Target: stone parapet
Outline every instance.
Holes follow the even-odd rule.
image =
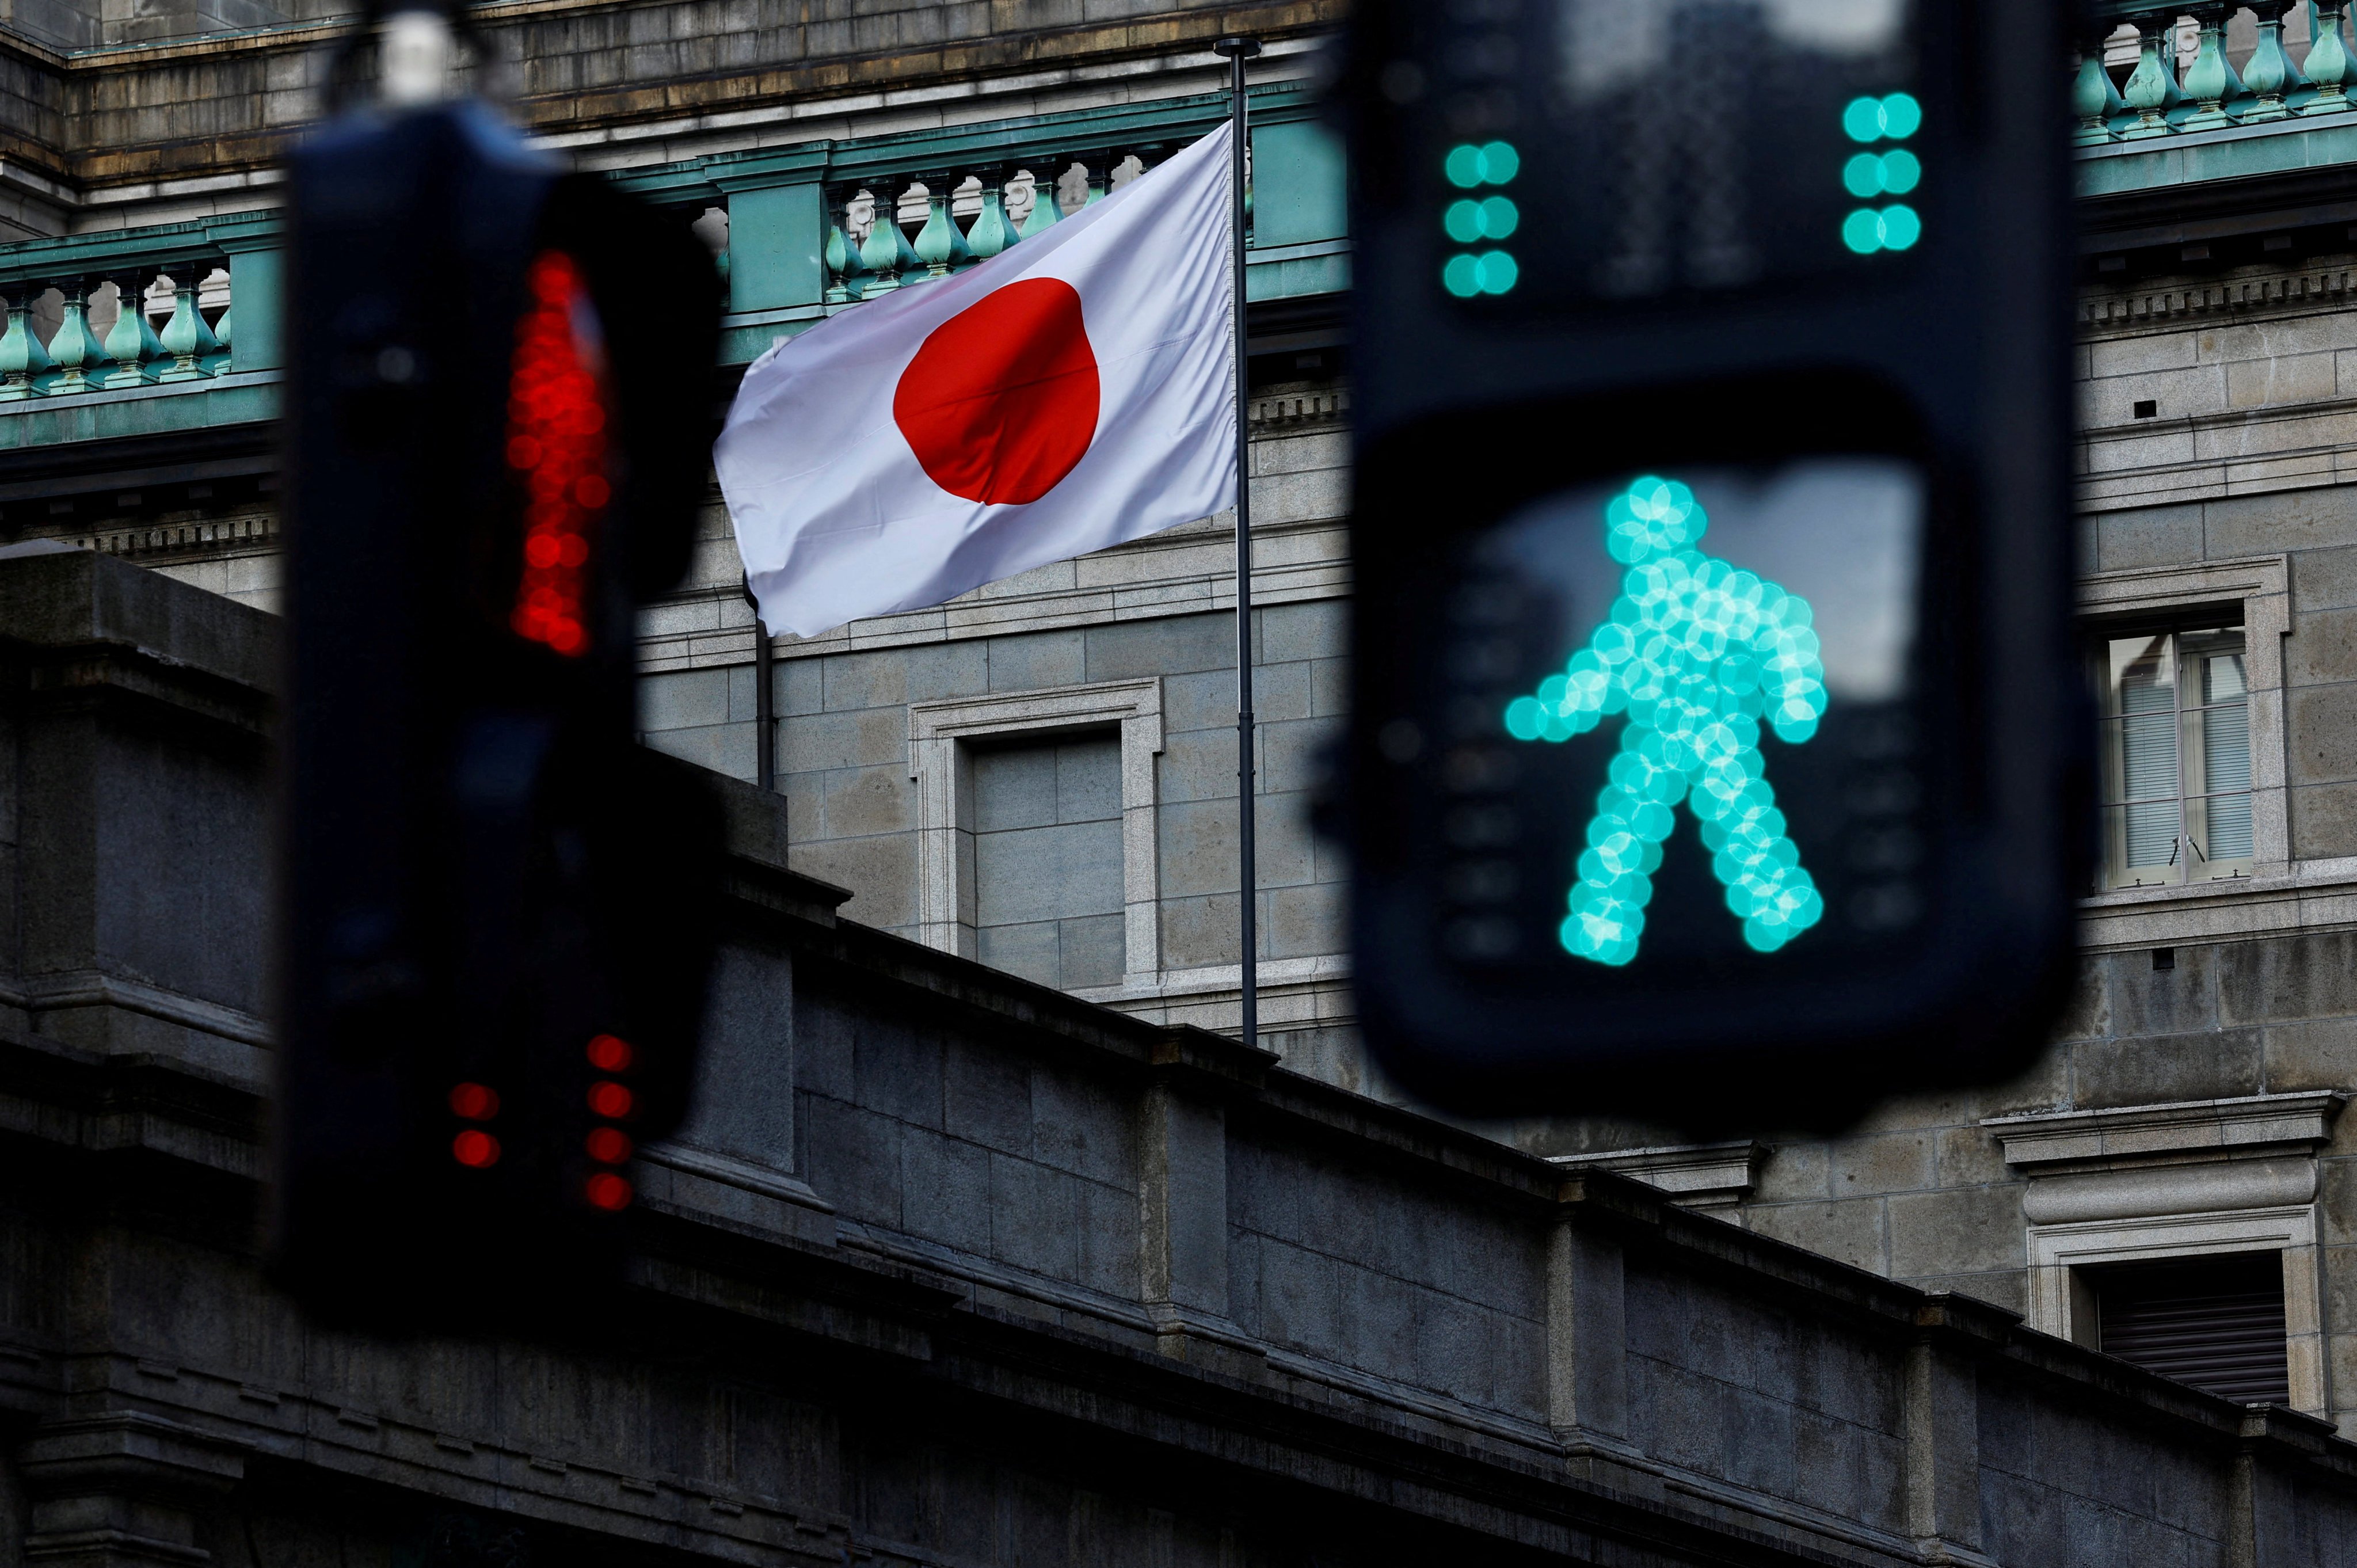
[[[2097,1519],[2124,1560],[2306,1563],[2303,1531],[2357,1532],[2357,1449],[2287,1412],[2252,1412],[2029,1329],[2000,1307],[1916,1289],[1693,1213],[1625,1177],[1559,1165],[1296,1073],[1225,1036],[1136,1019],[841,918],[843,892],[785,869],[781,801],[728,786],[732,876],[697,1107],[679,1136],[643,1161],[629,1287],[580,1323],[467,1340],[372,1341],[313,1323],[268,1286],[251,1251],[267,1073],[223,1071],[191,1050],[135,1050],[52,1010],[0,1020],[0,1247],[27,1262],[0,1295],[0,1409],[39,1562],[242,1563],[340,1550],[361,1561],[511,1530],[552,1555],[673,1549],[747,1563],[1229,1562],[1284,1556],[1311,1540],[1322,1562],[1491,1557],[1684,1563],[2069,1562],[2067,1519]],[[155,695],[105,699],[96,726],[46,719],[22,672],[93,647],[239,691],[267,714],[272,620],[87,552],[0,558],[14,777],[74,776],[106,796],[135,777],[65,759],[135,750],[156,779],[214,756],[227,720]],[[210,958],[149,947],[251,874],[188,833],[158,839],[135,814],[94,818],[78,836],[27,835],[18,796],[1,870],[18,922],[31,886],[58,908],[168,886],[111,913],[109,949],[150,951],[143,983],[202,996]],[[205,803],[216,825],[260,821],[257,768],[216,784]],[[253,919],[225,952],[252,977],[260,967]]]

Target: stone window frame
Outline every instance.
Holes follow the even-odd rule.
[[[2164,913],[2170,907],[2232,895],[2258,884],[2284,881],[2296,872],[2289,852],[2287,764],[2282,639],[2291,632],[2287,556],[2276,554],[2194,564],[2106,572],[2080,579],[2079,613],[2083,629],[2097,631],[2105,620],[2182,613],[2187,627],[2203,618],[2202,612],[2238,606],[2245,643],[2253,807],[2253,875],[2247,878],[2119,889],[2084,895],[2081,909],[2100,916]],[[2165,929],[2152,934],[2158,941],[2195,934]],[[2143,939],[2129,934],[2127,945]]]
[[[2327,1414],[2316,1203],[2277,1208],[2191,1212],[2144,1219],[2029,1227],[2031,1326],[2099,1349],[2076,1332],[2082,1289],[2072,1272],[2077,1268],[2110,1262],[2173,1261],[2253,1251],[2280,1251],[2283,1272],[2288,1385],[2293,1409],[2323,1419]]]
[[[1014,737],[1048,739],[1114,726],[1119,735],[1125,932],[1124,989],[1155,985],[1160,979],[1158,857],[1156,832],[1157,757],[1164,749],[1162,681],[1153,677],[913,703],[909,708],[909,775],[918,787],[918,940],[937,950],[973,959],[977,951],[974,832],[964,813],[971,809],[971,745]]]
[[[2027,1231],[2029,1325],[2039,1330],[2095,1348],[2084,1320],[2084,1288],[2072,1271],[2103,1263],[2164,1261],[2273,1250],[2282,1257],[2289,1392],[2294,1409],[2323,1418],[2328,1407],[2317,1157],[2346,1098],[2337,1090],[2315,1090],[2090,1111],[2039,1112],[1989,1118],[1981,1124],[1999,1141],[2008,1165],[2030,1178],[2021,1201]]]

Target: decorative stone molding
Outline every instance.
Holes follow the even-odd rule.
[[[2218,1159],[2255,1159],[2280,1154],[2311,1154],[2330,1138],[2330,1123],[2347,1099],[2338,1090],[2319,1090],[2096,1110],[2023,1113],[1986,1119],[1981,1123],[2000,1141],[2007,1163],[2037,1176],[2063,1169],[2115,1169],[2209,1156]]]
[[[2345,308],[2357,272],[2346,265],[2298,269],[2273,274],[2199,280],[2126,290],[2097,290],[2082,293],[2075,305],[2082,333],[2105,336],[2165,325],[2181,326],[2190,321],[2283,312],[2312,312],[2321,308]]]
[[[2324,1144],[2346,1095],[2320,1090],[2101,1110],[2025,1113],[1986,1120],[2011,1165],[2031,1176],[2022,1202],[2028,1227],[2030,1326],[2085,1344],[2093,1338],[2072,1271],[2098,1264],[2261,1251],[2280,1252],[2284,1275],[2289,1385],[2295,1409],[2321,1416],[2326,1409],[2315,1152]]]
[[[1350,388],[1340,383],[1268,392],[1253,398],[1248,405],[1250,424],[1254,431],[1281,428],[1288,431],[1314,426],[1341,428],[1346,425],[1351,407]]]
[[[1157,677],[910,704],[909,718],[910,776],[918,784],[918,868],[920,940],[938,950],[972,958],[976,948],[970,773],[964,743],[1024,735],[1042,737],[1116,725],[1121,745],[1125,964],[1125,985],[1151,986],[1159,976],[1158,858],[1155,834],[1156,757],[1164,748],[1161,682]]]
[[[116,519],[67,537],[75,547],[122,556],[145,557],[167,554],[193,557],[211,553],[274,552],[282,547],[278,520],[274,512],[255,512],[169,522]]]
[[[1629,1176],[1658,1189],[1680,1206],[1695,1211],[1715,1213],[1735,1210],[1755,1187],[1758,1168],[1766,1150],[1757,1142],[1746,1139],[1692,1144],[1659,1145],[1585,1155],[1551,1156],[1552,1163],[1571,1168],[1601,1169]]]

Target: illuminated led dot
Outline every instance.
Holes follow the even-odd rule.
[[[1873,210],[1861,209],[1851,212],[1843,223],[1842,235],[1845,244],[1853,252],[1861,254],[1870,254],[1883,248],[1884,230],[1882,218]]]
[[[1881,98],[1878,107],[1882,133],[1893,139],[1903,139],[1911,135],[1920,128],[1922,116],[1921,105],[1915,98],[1906,92],[1895,92]]]
[[[1852,101],[1844,110],[1842,122],[1845,132],[1856,142],[1869,143],[1880,139],[1885,133],[1884,109],[1881,102],[1872,97],[1861,97]]]
[[[1467,199],[1452,202],[1444,213],[1443,226],[1449,238],[1460,243],[1470,243],[1481,238],[1484,232],[1481,203]]]
[[[622,1210],[630,1204],[634,1194],[630,1183],[623,1177],[609,1172],[600,1172],[590,1176],[585,1186],[585,1197],[593,1207],[611,1212]]]
[[[621,1084],[603,1080],[592,1086],[587,1096],[588,1107],[596,1115],[611,1120],[619,1120],[629,1115],[633,1108],[634,1098],[630,1090]]]
[[[1513,256],[1502,251],[1491,251],[1483,253],[1478,260],[1476,275],[1480,291],[1491,295],[1502,295],[1514,288],[1519,275],[1519,267]]]
[[[1479,203],[1479,219],[1481,233],[1491,239],[1502,240],[1512,236],[1519,224],[1519,212],[1515,203],[1508,198],[1501,195],[1489,198]]]
[[[1460,253],[1450,258],[1443,269],[1443,283],[1448,291],[1455,296],[1469,298],[1480,293],[1479,263],[1475,256]]]
[[[1480,166],[1482,181],[1494,185],[1504,185],[1514,179],[1519,172],[1520,157],[1518,150],[1511,144],[1501,141],[1491,141],[1480,148]]]
[[[635,1058],[632,1047],[624,1040],[610,1034],[599,1034],[587,1042],[586,1052],[589,1063],[603,1072],[617,1073],[626,1070]]]
[[[463,1082],[451,1089],[448,1097],[448,1104],[454,1114],[469,1121],[488,1120],[497,1114],[500,1103],[496,1091],[480,1083]]]
[[[1881,156],[1877,161],[1881,189],[1892,194],[1902,195],[1913,190],[1920,182],[1921,173],[1920,161],[1914,154],[1903,149],[1897,149]],[[1861,195],[1873,194],[1869,192],[1857,192]]]
[[[469,1128],[457,1133],[453,1140],[451,1147],[452,1155],[457,1162],[470,1168],[487,1168],[496,1164],[500,1157],[500,1150],[498,1141],[489,1133],[478,1129]]]
[[[1508,733],[1517,740],[1530,741],[1538,739],[1544,725],[1546,712],[1538,700],[1530,696],[1522,696],[1513,700],[1505,709],[1504,723]]]
[[[1450,183],[1461,188],[1470,189],[1484,183],[1484,156],[1482,147],[1469,144],[1460,144],[1450,150],[1445,160],[1444,171]]]
[[[1905,205],[1893,205],[1883,209],[1879,216],[1881,227],[1881,242],[1888,250],[1901,251],[1910,248],[1921,237],[1921,224],[1919,217],[1911,208]]]
[[[600,1127],[589,1132],[585,1142],[586,1150],[592,1160],[609,1165],[619,1165],[627,1161],[633,1152],[630,1138],[617,1128]]]
[[[1843,177],[1845,187],[1853,196],[1862,199],[1870,199],[1880,194],[1884,188],[1883,159],[1873,153],[1862,152],[1852,156],[1845,165]]]

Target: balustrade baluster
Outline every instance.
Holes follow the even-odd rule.
[[[2344,112],[2351,106],[2348,90],[2353,74],[2352,58],[2341,31],[2341,20],[2347,9],[2346,0],[2319,0],[2314,7],[2315,33],[2303,70],[2315,88],[2314,97],[2297,113],[2307,117]]]
[[[830,282],[824,295],[825,303],[838,305],[859,300],[867,281],[867,270],[861,255],[861,240],[856,234],[857,221],[853,213],[861,198],[856,188],[845,192],[831,208],[840,220],[830,224],[823,257]]]
[[[901,187],[889,181],[882,182],[883,194],[874,196],[874,221],[866,240],[861,247],[861,259],[874,278],[865,288],[862,295],[888,292],[920,280],[914,275],[921,265],[899,219]]]
[[[841,226],[829,220],[822,254],[823,263],[827,279],[823,296],[825,305],[847,304],[854,296],[850,282],[850,271],[856,263],[856,250],[850,245]]]
[[[2178,90],[2168,61],[2174,52],[2175,18],[2148,16],[2136,19],[2139,36],[2139,59],[2122,92],[2126,103],[2136,113],[2137,119],[2120,132],[2121,139],[2129,140],[2164,136],[2171,133],[2166,115],[2173,106]]]
[[[145,269],[123,273],[117,282],[117,316],[103,342],[113,367],[94,383],[110,390],[152,383],[156,380],[165,349],[145,314]]]
[[[1057,188],[1066,164],[1049,159],[1043,162],[1049,172],[1042,174],[1043,163],[1036,163],[1030,167],[1033,177],[1033,201],[1031,210],[1021,227],[1020,237],[1027,239],[1044,231],[1063,217]]]
[[[946,174],[927,176],[922,182],[927,190],[928,216],[912,247],[929,279],[945,277],[952,269],[971,260],[971,251],[950,209],[956,180]]]
[[[861,296],[888,292],[898,286],[898,227],[894,213],[897,203],[892,192],[879,182],[883,194],[870,193],[871,210],[869,231],[858,247],[858,257],[867,276]]]
[[[2223,36],[2229,13],[2242,9],[2239,0],[2205,0],[2189,6],[2200,31],[2196,58],[2185,72],[2183,89],[2195,102],[2196,109],[2180,122],[2179,129],[2187,132],[2227,126],[2238,122],[2246,94],[2245,85],[2225,56]]]
[[[845,304],[850,296],[845,276],[853,255],[840,224],[829,221],[823,249],[823,261],[828,280],[823,295],[826,304]]]
[[[106,349],[89,327],[87,316],[91,280],[76,279],[60,285],[65,297],[61,323],[50,342],[49,351],[59,371],[54,390],[62,395],[88,392],[99,384],[110,361]]]
[[[2288,8],[2281,0],[2263,0],[2255,8],[2257,28],[2256,45],[2241,75],[2252,97],[2238,117],[2243,124],[2263,123],[2288,117],[2291,112],[2285,102],[2287,92],[2307,85],[2306,79],[2292,63],[2282,47],[2282,13]]]
[[[2114,27],[2107,22],[2094,24],[2080,31],[2082,59],[2072,90],[2073,110],[2079,120],[2074,140],[2082,145],[2101,145],[2115,138],[2113,122],[2126,112],[2126,103],[2104,64],[2105,43]]]
[[[156,379],[167,383],[205,378],[210,373],[202,362],[221,350],[221,341],[212,328],[206,325],[199,302],[199,279],[203,269],[202,263],[188,258],[173,267],[174,309],[160,337],[162,348],[171,358]]]
[[[0,402],[14,402],[48,393],[56,377],[56,365],[35,331],[32,317],[34,303],[44,290],[41,285],[28,282],[11,285],[5,332],[0,335]]]
[[[1088,191],[1082,204],[1084,208],[1103,199],[1109,190],[1111,171],[1118,160],[1103,154],[1092,154],[1081,160]]]
[[[965,236],[974,260],[986,260],[1004,252],[1017,237],[1005,209],[1004,196],[1006,170],[994,166],[979,170],[981,207]]]

